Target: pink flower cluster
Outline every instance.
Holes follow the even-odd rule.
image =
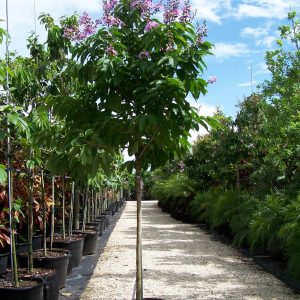
[[[162,6],[161,3],[155,4],[154,4],[152,0],[132,0],[131,3],[131,8],[140,10],[142,18],[149,19],[151,15],[155,14],[156,13],[160,10]],[[159,1],[161,2],[163,0]]]
[[[180,19],[179,17],[180,22],[185,23],[191,22],[194,18],[196,13],[194,12],[196,11],[192,11],[191,4],[190,5],[190,0],[185,0],[184,3],[181,14]]]
[[[75,41],[80,41],[85,39],[96,32],[96,29],[99,24],[99,20],[93,21],[91,17],[86,13],[88,12],[84,12],[82,16],[81,15],[78,22],[78,26],[66,27],[64,29],[64,37]]]
[[[110,45],[108,48],[107,46],[106,53],[112,56],[117,56],[118,54],[118,53],[114,48],[114,47]]]
[[[109,12],[113,11],[113,10],[118,3],[118,0],[112,0],[108,1],[104,0],[103,3],[103,10]]]
[[[150,53],[147,51],[143,51],[139,54],[138,58],[142,60],[142,59],[146,59],[150,57]]]
[[[163,15],[165,24],[169,24],[175,21],[179,21],[183,23],[187,23],[192,21],[195,16],[195,12],[193,12],[191,7],[190,0],[184,0],[184,2],[182,6],[180,4],[180,0],[167,0],[166,6],[165,4],[164,6],[164,13]]]
[[[164,23],[167,24],[174,22],[181,14],[181,9],[179,8],[180,4],[180,0],[167,0],[167,2],[164,7],[164,9],[165,7],[163,16],[164,20]]]
[[[159,23],[155,21],[150,21],[146,24],[145,28],[145,32],[148,32],[153,29],[159,26]]]
[[[207,81],[208,84],[213,84],[217,82],[217,77],[215,76],[210,76]]]
[[[118,18],[113,15],[114,10],[116,6],[119,2],[119,0],[103,0],[103,8],[104,14],[102,20],[101,18],[101,22],[102,24],[110,27],[111,26],[122,26],[123,24],[123,22]]]
[[[205,20],[201,26],[199,23],[197,23],[196,28],[197,37],[196,44],[200,45],[201,44],[204,42],[204,38],[207,37],[207,28]]]
[[[123,23],[120,19],[115,17],[111,15],[107,15],[102,18],[101,23],[108,26],[119,26],[123,25]]]

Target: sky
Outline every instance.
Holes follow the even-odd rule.
[[[275,49],[278,36],[277,26],[287,23],[287,14],[291,8],[300,13],[300,0],[191,0],[193,6],[197,11],[197,19],[200,21],[207,20],[208,34],[207,40],[214,44],[214,56],[206,57],[207,69],[203,76],[206,80],[210,76],[216,76],[218,82],[209,86],[207,95],[203,96],[195,104],[191,98],[192,103],[200,107],[200,112],[204,115],[212,115],[216,107],[220,107],[226,115],[234,116],[236,112],[236,105],[252,92],[257,90],[257,85],[268,79],[270,75],[266,67],[264,58],[267,50]],[[76,12],[86,11],[97,19],[101,14],[101,0],[8,0],[9,22],[9,30],[11,38],[10,50],[14,50],[23,55],[29,54],[26,48],[26,39],[35,27],[34,1],[37,16],[42,12],[46,12],[56,18]],[[5,12],[5,0],[0,0],[0,19],[6,19]],[[36,21],[37,33],[41,39],[45,39],[45,34],[40,24]],[[3,56],[3,46],[0,50],[0,56]],[[6,27],[4,20],[0,26]],[[252,75],[252,87],[251,84],[251,73]]]

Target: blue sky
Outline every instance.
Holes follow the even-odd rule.
[[[203,114],[212,114],[217,105],[228,115],[234,115],[236,110],[236,104],[251,93],[251,64],[253,77],[253,90],[256,91],[256,86],[269,76],[264,61],[265,51],[276,48],[276,40],[278,36],[277,29],[279,25],[287,22],[286,17],[290,7],[300,13],[300,0],[294,0],[192,0],[192,4],[197,10],[197,15],[200,20],[206,19],[208,28],[208,40],[216,45],[213,51],[215,55],[206,59],[208,69],[204,77],[215,75],[218,79],[217,83],[209,86],[208,94],[196,104],[201,106]],[[10,50],[16,50],[21,54],[26,54],[26,38],[34,28],[34,0],[9,0],[9,26],[12,42],[10,46]],[[97,0],[35,0],[37,15],[41,12],[48,12],[53,16],[57,18],[63,15],[68,15],[76,11],[81,12],[86,11],[97,18],[101,13],[101,1]],[[0,19],[5,19],[5,0],[0,0]],[[37,23],[37,32],[42,39],[45,35],[41,27]],[[1,57],[4,49],[0,48]],[[2,27],[6,26],[3,21]]]

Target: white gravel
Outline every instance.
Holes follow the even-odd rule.
[[[168,214],[162,213],[158,207],[156,201],[143,201],[143,257],[144,279],[144,297],[154,297],[166,300],[217,299],[260,300],[283,299],[300,299],[300,295],[296,294],[273,276],[260,268],[250,259],[244,257],[235,249],[216,240],[210,235],[193,225],[184,224],[171,218]],[[103,253],[98,262],[93,275],[81,298],[85,300],[129,300],[133,299],[135,279],[135,254],[136,202],[128,202],[125,209],[112,234]]]

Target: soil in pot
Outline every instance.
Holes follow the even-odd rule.
[[[85,232],[81,231],[72,231],[75,233],[79,233],[84,235],[84,240],[83,253],[82,251],[83,256],[87,255],[91,255],[96,253],[97,249],[99,231],[95,230],[86,230]]]
[[[39,268],[54,269],[56,270],[57,282],[58,287],[61,288],[65,286],[66,279],[69,260],[70,254],[63,249],[53,249],[47,251],[47,257],[44,256],[43,250],[35,250],[33,253],[33,263],[35,268]],[[28,257],[28,253],[23,253],[19,255],[20,265],[23,266],[27,266]]]
[[[69,250],[72,256],[70,260],[70,264],[74,267],[78,266],[82,257],[83,248],[84,244],[84,236],[82,235],[77,234],[77,235],[68,236],[67,235],[65,241],[61,235],[55,235],[54,238],[53,243],[53,247],[66,249]]]
[[[28,273],[28,269],[22,268],[24,269],[18,269],[19,278],[24,279],[36,278],[44,280],[44,300],[57,300],[59,296],[59,288],[57,282],[57,274],[55,269],[34,268],[33,273],[29,274]],[[5,280],[10,280],[11,282],[11,270],[9,270],[3,276]]]
[[[14,288],[12,285],[11,281],[7,281],[3,279],[1,280],[0,281],[0,291],[1,299],[10,300],[44,300],[44,281],[41,279],[36,278],[24,279],[20,278],[19,282],[20,286],[19,288]]]

